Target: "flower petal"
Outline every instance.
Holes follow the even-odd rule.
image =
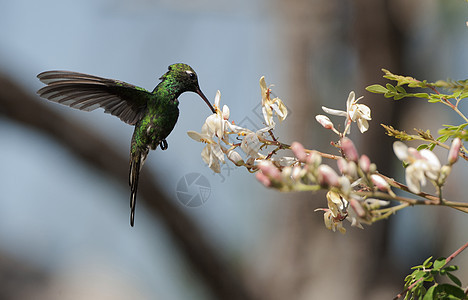
[[[409,154],[408,153],[408,147],[403,143],[399,141],[397,141],[393,143],[393,149],[395,154],[398,158],[399,160],[403,161],[407,161],[408,159]]]
[[[328,108],[324,106],[322,106],[322,110],[326,113],[333,115],[340,116],[345,116],[346,118],[347,114],[345,111],[339,110]]]

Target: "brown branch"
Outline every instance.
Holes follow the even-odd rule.
[[[22,90],[19,86],[0,74],[0,115],[54,137],[60,144],[86,163],[100,170],[116,180],[123,186],[128,187],[128,154],[121,150],[116,150],[101,137],[58,113],[40,99]],[[146,168],[141,177],[139,192],[140,200],[146,201],[146,205],[152,215],[162,221],[187,260],[198,273],[215,298],[220,299],[255,299],[239,276],[222,258],[204,236],[198,225],[194,222],[169,198],[165,195],[157,184],[157,176]],[[129,222],[126,218],[121,222]]]

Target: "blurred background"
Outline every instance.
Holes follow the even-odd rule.
[[[200,155],[203,145],[187,137],[187,130],[199,131],[210,111],[197,95],[189,92],[180,96],[180,119],[168,139],[168,151],[151,151],[141,176],[135,227],[129,227],[128,151],[133,128],[99,110],[85,114],[41,99],[34,94],[42,85],[35,76],[42,71],[56,69],[71,70],[125,81],[152,90],[170,63],[186,62],[198,72],[201,89],[212,100],[218,88],[222,93],[221,103],[230,106],[231,119],[254,128],[263,127],[258,108],[261,99],[258,81],[262,74],[291,111],[289,116],[277,129],[282,142],[302,141],[307,148],[336,154],[329,141],[335,138],[314,121],[322,105],[343,110],[349,91],[354,90],[372,110],[371,130],[363,135],[352,132],[360,153],[367,153],[382,172],[401,179],[402,170],[391,150],[392,139],[384,135],[380,122],[411,132],[414,127],[436,131],[441,125],[461,122],[447,108],[414,100],[396,103],[363,90],[368,84],[383,83],[381,68],[427,80],[468,78],[468,27],[468,7],[466,1],[404,0],[343,1],[315,0],[266,1],[157,0],[108,0],[58,1],[4,0],[0,2],[0,280],[0,299],[390,299],[402,290],[404,275],[429,256],[447,256],[468,240],[466,215],[454,210],[416,206],[362,230],[348,226],[346,236],[325,229],[322,214],[313,210],[326,205],[324,193],[280,194],[265,188],[246,170],[227,165],[216,175],[203,162]],[[203,184],[206,202],[191,208],[178,200],[179,183],[194,174],[207,179]],[[445,197],[460,201],[466,198],[464,162],[458,162]],[[462,268],[458,275],[466,286],[468,278],[468,260],[464,253],[453,262]],[[197,194],[200,186],[189,182],[187,193]],[[443,164],[447,152],[438,152]]]

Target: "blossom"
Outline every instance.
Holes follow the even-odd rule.
[[[343,175],[345,175],[349,176],[354,179],[358,177],[357,168],[357,166],[355,162],[353,161],[348,161],[345,159],[341,157],[337,160],[337,164],[340,171]]]
[[[339,177],[335,171],[330,167],[330,166],[323,164],[317,168],[318,172],[318,179],[319,183],[323,186],[337,187],[340,185],[339,182]]]
[[[291,149],[298,160],[302,162],[306,162],[307,158],[307,154],[304,147],[301,143],[297,142],[293,142],[291,145]]]
[[[251,157],[256,158],[260,157],[261,154],[259,153],[261,145],[261,144],[258,137],[256,133],[253,132],[248,134],[242,139],[241,146],[241,148],[247,155]]]
[[[206,126],[205,130],[207,134],[211,135],[216,136],[222,139],[225,135],[225,129],[230,126],[228,121],[229,115],[229,107],[226,105],[224,105],[222,110],[220,110],[219,106],[221,94],[219,90],[216,92],[214,107],[216,112],[208,117],[203,125],[205,127]],[[203,128],[202,126],[202,132]]]
[[[265,161],[261,161],[258,165],[260,172],[257,172],[256,175],[257,180],[258,180],[266,186],[269,187],[272,185],[272,180],[277,182],[281,181],[281,173],[276,166],[275,166],[269,161],[263,160]]]
[[[347,215],[347,210],[348,202],[338,193],[331,191],[329,191],[326,196],[327,198],[328,209],[319,208],[314,211],[320,210],[325,211],[324,216],[324,221],[326,228],[335,232],[338,229],[343,235],[346,231],[341,222],[346,219]]]
[[[287,117],[288,112],[286,107],[280,99],[278,98],[271,99],[270,94],[271,91],[269,87],[267,87],[264,76],[260,77],[260,85],[262,97],[262,112],[267,126],[274,127],[275,123],[273,120],[273,113],[274,111],[281,122]]]
[[[349,134],[349,128],[348,123],[352,121],[357,123],[359,130],[363,133],[368,130],[369,126],[368,121],[371,120],[371,111],[369,107],[363,104],[358,104],[358,101],[364,97],[360,97],[356,100],[354,91],[351,91],[348,97],[347,102],[347,110],[345,111],[332,109],[322,106],[323,111],[329,114],[339,116],[346,116],[346,127]]]
[[[220,97],[221,95],[219,89],[216,94],[214,107],[217,112],[207,117],[200,133],[193,131],[188,131],[187,134],[193,139],[206,144],[201,154],[202,158],[215,173],[220,173],[220,162],[224,163],[224,150],[219,141],[225,138],[226,132],[230,127],[228,120],[229,116],[229,108],[225,104],[222,111],[219,108]]]
[[[331,121],[327,116],[323,115],[316,115],[315,117],[316,121],[322,125],[325,129],[333,129],[334,127],[333,123]]]
[[[368,173],[370,171],[371,163],[370,158],[366,155],[365,154],[360,156],[358,163],[359,163],[359,167],[365,172]]]
[[[324,221],[326,228],[333,231],[334,233],[337,229],[343,234],[347,233],[346,232],[346,230],[343,226],[342,221],[333,216],[333,213],[330,211],[332,210],[322,209],[325,211],[324,216]]]
[[[188,131],[187,134],[193,139],[200,142],[206,143],[206,145],[202,151],[201,155],[203,159],[214,172],[220,173],[220,162],[224,163],[224,153],[222,148],[218,142],[214,141],[211,135],[207,134],[205,126],[205,131],[202,127],[202,132],[198,133],[194,131]]]
[[[393,144],[394,152],[399,159],[409,164],[405,171],[405,176],[407,185],[410,191],[417,194],[421,192],[421,186],[426,185],[426,178],[436,181],[439,177],[441,168],[440,162],[437,157],[432,151],[425,149],[418,151],[414,148],[406,146],[403,142],[398,141]]]
[[[461,148],[462,142],[461,144],[461,139],[457,137],[457,138],[454,139],[451,145],[451,146],[448,157],[448,161],[450,165],[454,164],[458,159],[459,152]]]
[[[380,190],[387,191],[390,189],[390,185],[388,183],[384,178],[379,175],[375,174],[372,174],[371,177],[372,183]]]
[[[244,162],[242,158],[239,153],[234,150],[229,150],[227,153],[227,155],[228,159],[232,161],[232,162],[238,166],[240,166],[244,164]]]
[[[351,161],[357,162],[359,158],[359,156],[356,148],[354,144],[351,139],[350,139],[346,137],[341,140],[341,148],[347,159]]]

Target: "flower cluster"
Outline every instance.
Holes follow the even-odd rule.
[[[261,77],[260,83],[262,102],[262,110],[265,122],[265,127],[255,131],[241,127],[229,121],[230,112],[229,108],[226,104],[220,110],[220,91],[216,93],[214,108],[216,109],[216,113],[209,116],[203,125],[200,133],[193,131],[189,131],[188,134],[192,139],[207,144],[202,152],[202,158],[214,172],[219,173],[221,168],[220,165],[225,163],[225,156],[237,166],[244,166],[248,169],[254,171],[258,169],[258,163],[263,160],[267,159],[284,165],[294,163],[290,158],[284,157],[273,157],[273,154],[280,149],[285,148],[285,145],[277,141],[273,134],[276,123],[272,120],[275,115],[281,121],[287,117],[288,112],[286,107],[279,98],[271,99],[271,90],[266,84],[264,77]],[[263,154],[261,150],[269,146],[275,146],[275,150],[271,152]],[[231,142],[230,135],[235,136],[235,142]],[[239,152],[239,148],[244,154],[244,159]]]
[[[341,222],[348,219],[355,227],[362,228],[361,223],[371,223],[374,218],[381,217],[380,208],[389,204],[389,202],[369,197],[372,192],[383,191],[393,194],[389,184],[386,179],[378,174],[375,166],[365,154],[360,156],[351,140],[345,137],[340,142],[340,147],[346,158],[341,157],[337,159],[337,165],[340,175],[330,166],[322,163],[322,156],[316,151],[308,151],[299,142],[294,142],[291,147],[297,161],[296,165],[279,168],[272,163],[267,161],[262,162],[259,167],[260,171],[256,175],[257,179],[266,186],[275,188],[284,191],[313,191],[321,189],[328,189],[327,200],[328,208],[320,208],[315,211],[324,211],[325,226],[333,231],[337,230],[343,233],[346,231]]]
[[[453,142],[448,157],[448,161],[447,165],[442,166],[436,155],[431,151],[427,149],[423,149],[419,151],[412,147],[408,147],[403,143],[398,141],[393,144],[393,148],[396,155],[400,160],[407,164],[405,171],[406,182],[409,190],[414,193],[417,194],[421,193],[421,186],[425,186],[428,179],[433,182],[436,187],[444,184],[447,177],[451,171],[451,165],[457,161],[459,152],[461,147],[461,142],[460,138],[456,138]]]
[[[319,124],[337,134],[340,139],[334,144],[340,151],[340,156],[305,149],[302,144],[295,142],[290,145],[280,142],[274,135],[275,123],[273,118],[283,121],[288,115],[287,108],[279,98],[271,98],[271,90],[262,76],[260,83],[262,109],[265,127],[259,130],[252,130],[241,127],[229,120],[230,113],[229,107],[225,105],[220,109],[220,91],[217,92],[214,105],[216,112],[208,117],[202,127],[201,132],[189,131],[188,135],[195,140],[207,144],[202,151],[202,158],[214,172],[220,173],[221,164],[226,163],[226,158],[236,165],[245,167],[252,172],[257,172],[255,178],[265,186],[283,191],[316,191],[322,189],[327,190],[327,207],[315,209],[324,212],[324,220],[326,228],[345,233],[343,221],[348,220],[352,226],[363,228],[362,224],[369,224],[387,217],[406,206],[422,203],[415,200],[398,196],[393,192],[392,188],[399,188],[413,193],[440,204],[442,198],[429,197],[421,193],[421,187],[430,181],[440,190],[451,170],[452,165],[457,161],[462,145],[460,138],[454,139],[448,155],[448,163],[443,166],[433,152],[427,149],[419,151],[400,142],[395,142],[393,147],[397,157],[406,164],[406,186],[395,181],[379,173],[376,165],[372,163],[368,156],[359,154],[353,142],[346,136],[350,131],[351,125],[355,123],[362,134],[368,130],[372,112],[369,107],[358,102],[362,97],[356,98],[354,92],[350,92],[346,102],[346,111],[322,107],[324,112],[331,115],[345,117],[345,125],[342,131],[338,130],[328,116],[317,114],[316,119]],[[321,161],[325,158],[337,161],[335,168]],[[390,200],[396,200],[403,204],[389,207]],[[285,156],[282,150],[290,149],[294,156]]]

